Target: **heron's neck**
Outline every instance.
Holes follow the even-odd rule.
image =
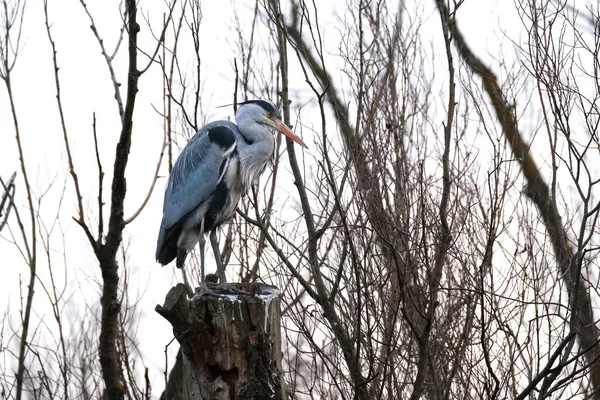
[[[247,189],[257,180],[273,157],[275,146],[275,139],[273,134],[270,129],[265,126],[257,124],[252,124],[241,132],[245,139],[238,140],[237,147],[240,162],[239,169],[245,189]]]

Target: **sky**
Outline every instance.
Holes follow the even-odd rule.
[[[26,5],[21,46],[13,76],[13,89],[28,172],[34,193],[42,198],[41,212],[47,228],[54,229],[51,245],[55,271],[60,279],[68,282],[67,290],[78,302],[98,300],[94,281],[100,279],[95,258],[80,229],[71,219],[76,213],[72,181],[68,177],[62,132],[57,110],[51,52],[45,27],[42,3],[30,0]],[[64,111],[76,168],[81,180],[85,205],[95,211],[98,182],[92,135],[92,121],[95,113],[101,155],[106,174],[104,185],[110,187],[110,170],[119,129],[118,113],[108,70],[90,29],[90,20],[78,1],[50,1],[49,8],[52,35],[57,47]],[[160,220],[166,169],[163,164],[161,177],[147,206],[136,220],[126,228],[123,239],[127,247],[127,264],[132,276],[132,293],[137,293],[141,315],[138,330],[140,349],[149,368],[156,397],[162,389],[163,348],[172,338],[171,326],[154,312],[154,306],[162,302],[167,291],[182,279],[171,266],[161,267],[154,260],[156,237]],[[235,35],[232,29],[235,7],[243,27],[249,27],[253,5],[252,1],[212,2],[203,2],[202,43],[205,111],[209,120],[231,117],[231,109],[217,106],[230,103],[234,76],[232,60],[239,56],[234,45]],[[162,83],[159,69],[154,66],[140,78],[140,90],[135,112],[133,144],[127,171],[128,187],[125,217],[134,212],[146,196],[162,145],[162,119],[155,109],[161,109]],[[511,46],[501,32],[512,30],[514,24],[521,24],[511,7],[500,7],[501,1],[467,0],[458,16],[459,25],[474,50],[485,56],[488,48],[498,48],[498,42]],[[17,311],[19,302],[19,279],[26,280],[28,275],[17,248],[11,242],[11,234],[4,231],[0,236],[2,275],[0,282],[0,310]],[[20,168],[5,86],[0,87],[0,176],[5,179]],[[88,6],[106,46],[110,52],[117,40],[120,18],[119,1],[89,0]],[[333,2],[321,14],[321,21],[328,31],[326,46],[334,54],[337,45],[335,22],[344,17],[339,13],[345,2]],[[159,0],[141,0],[141,12],[156,26],[162,19],[165,5]],[[422,5],[432,40],[439,40],[439,19],[432,0]],[[122,50],[114,61],[124,97],[126,82],[125,54]],[[50,318],[45,296],[38,286],[35,313],[41,318]],[[142,22],[141,47],[145,50],[154,49],[148,26]],[[24,216],[26,211],[22,180],[19,172],[16,201]],[[47,266],[42,261],[39,272],[41,281],[48,276]],[[60,264],[64,244],[67,268]],[[310,124],[311,117],[303,115],[304,123]],[[140,66],[146,64],[144,57],[139,57]],[[54,223],[57,213],[60,224]],[[310,148],[310,138],[304,138]]]

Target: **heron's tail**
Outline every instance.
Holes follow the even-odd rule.
[[[156,260],[162,265],[166,265],[177,257],[177,235],[172,235],[172,229],[165,230],[161,227],[157,243],[156,256]]]

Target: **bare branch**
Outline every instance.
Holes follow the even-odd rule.
[[[14,172],[6,183],[0,176],[0,183],[3,189],[2,195],[0,203],[0,232],[4,228],[7,223],[10,213],[11,209],[14,208],[14,204],[13,200],[15,189],[15,184],[16,172]]]
[[[121,26],[119,38],[115,47],[113,54],[109,56],[104,45],[104,42],[98,31],[93,18],[87,7],[87,5],[84,0],[79,0],[89,18],[91,23],[90,28],[97,40],[100,47],[108,68],[115,93],[115,97],[122,123],[124,124],[125,112],[120,88],[121,84],[117,79],[113,64],[113,60],[117,53],[123,38],[126,27],[125,20]]]

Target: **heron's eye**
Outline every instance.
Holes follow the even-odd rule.
[[[272,113],[271,112],[267,112],[267,116],[268,118],[272,118]]]

